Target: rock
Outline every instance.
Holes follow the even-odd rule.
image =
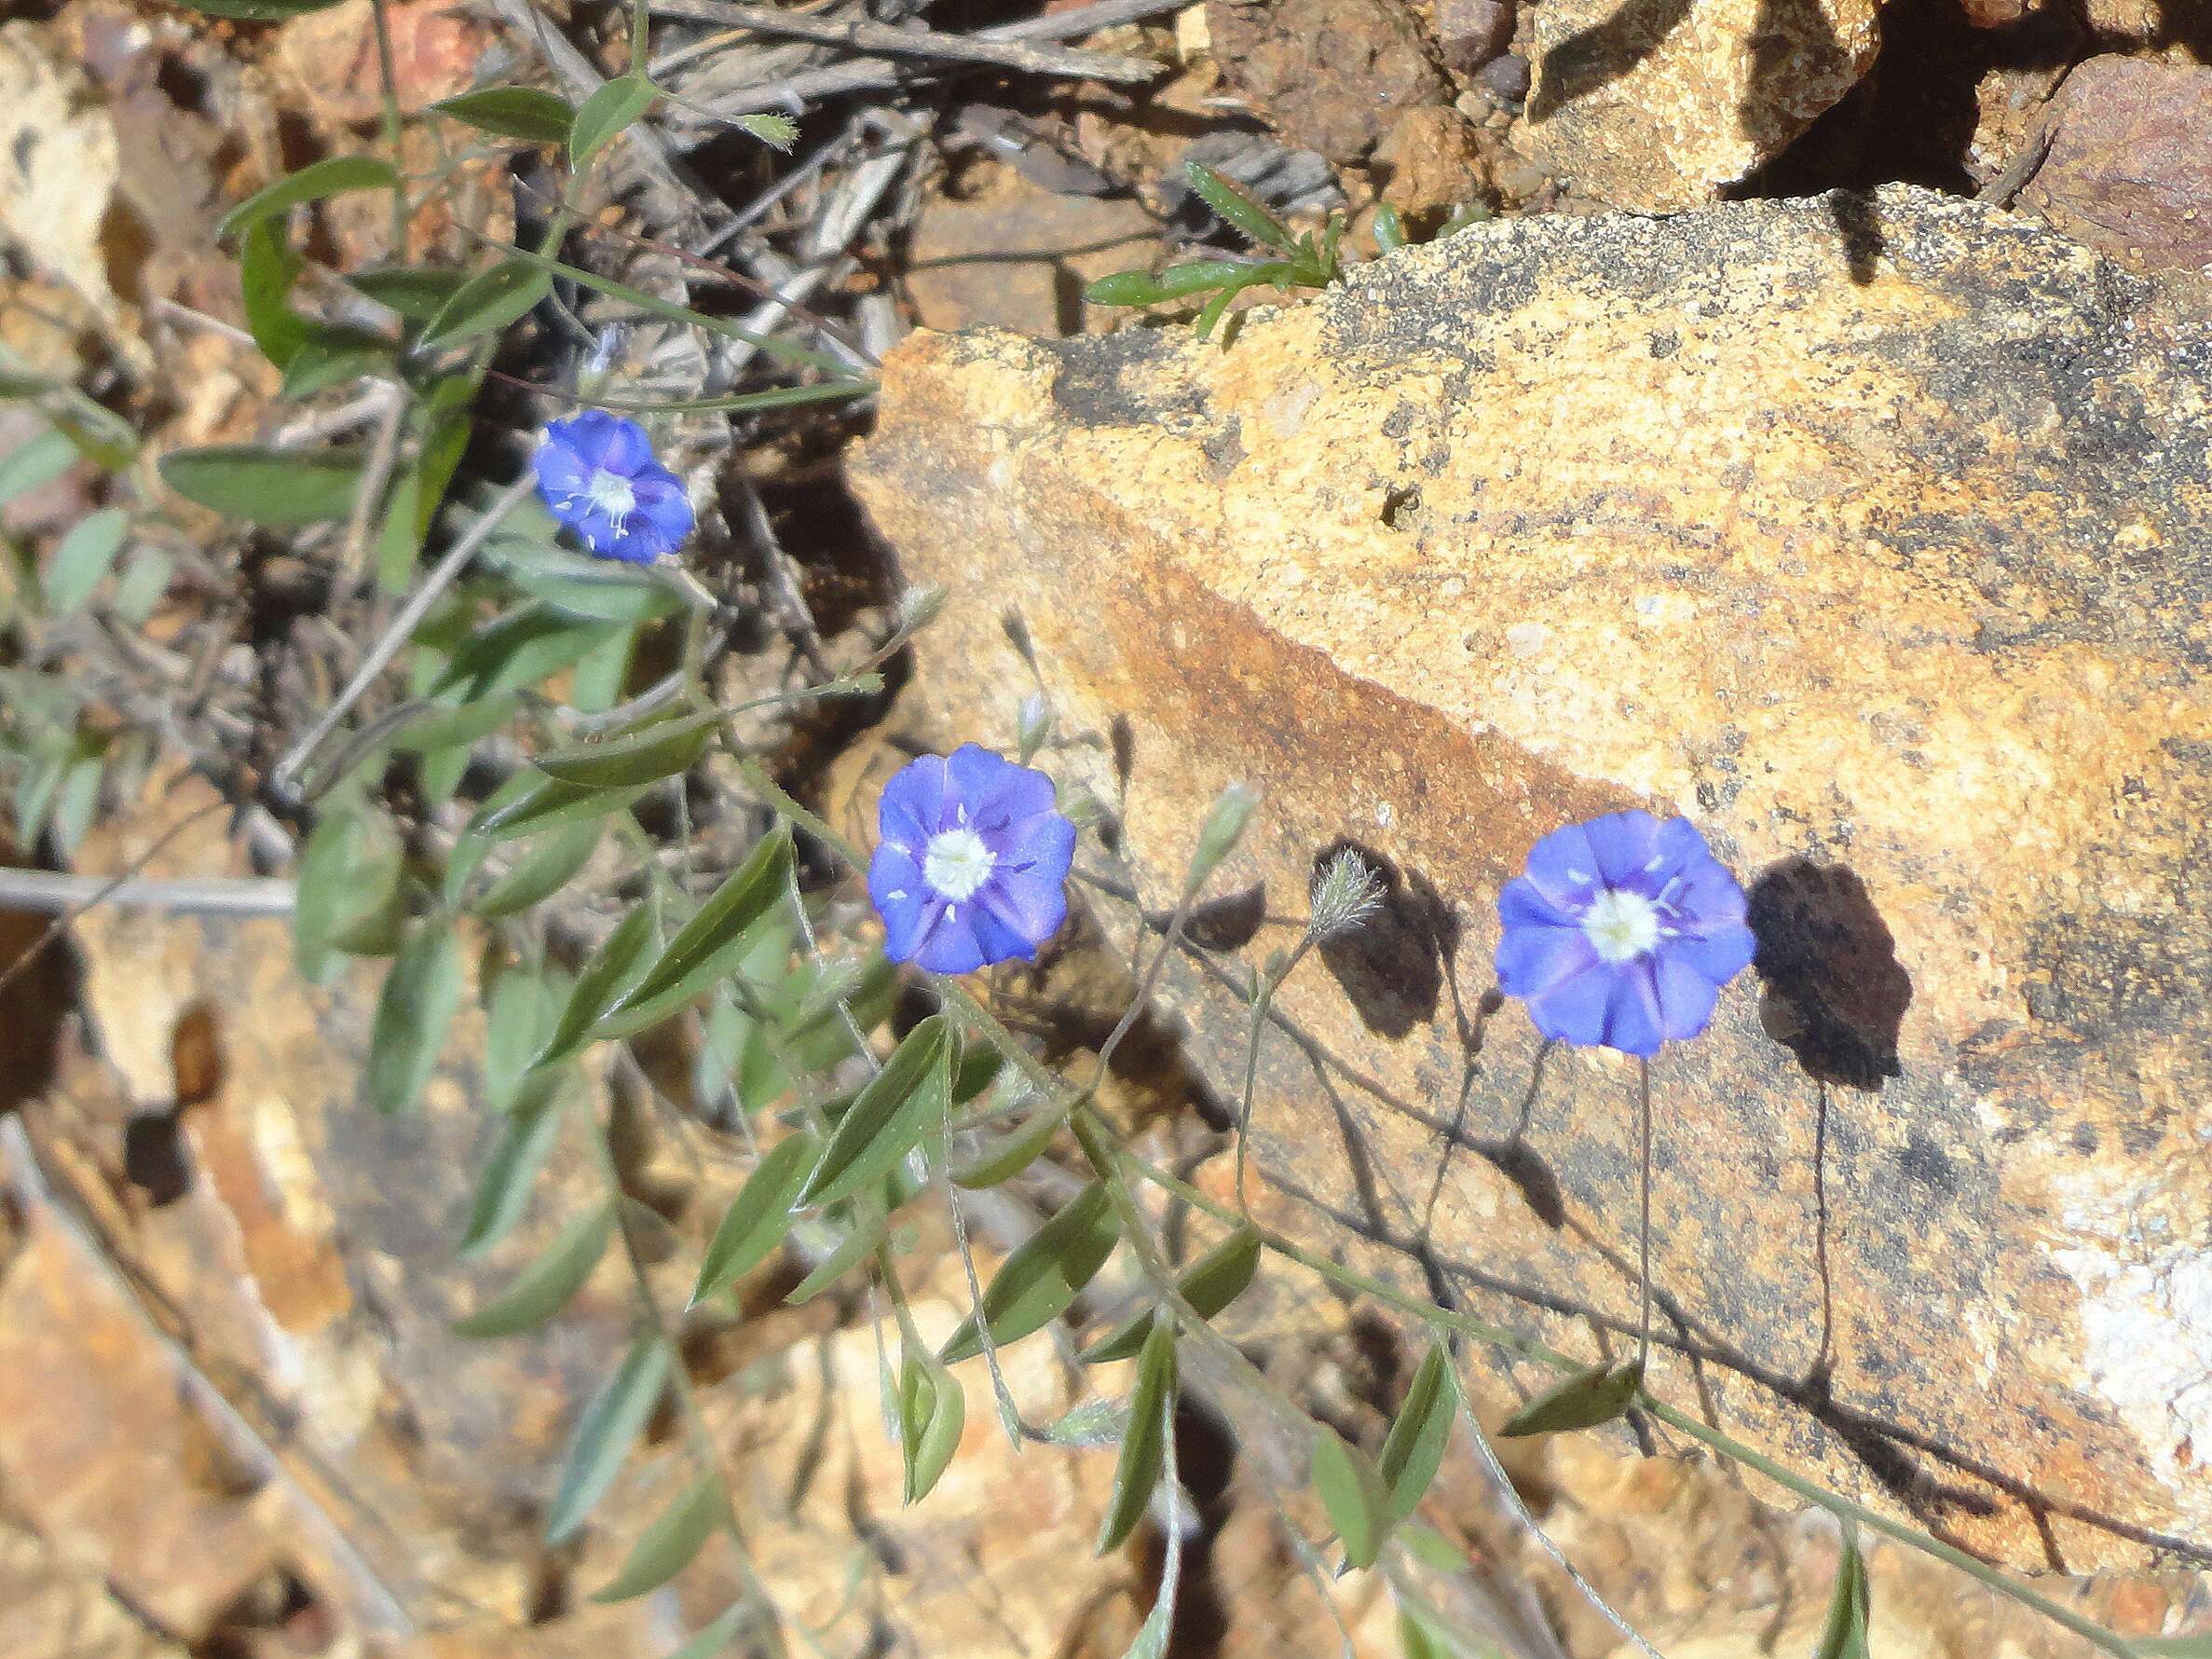
[[[1521,104],[1527,97],[1532,80],[1532,68],[1527,59],[1515,52],[1507,52],[1486,63],[1475,77],[1477,87],[1508,104]]]
[[[1737,204],[1662,223],[1624,217],[1508,220],[1375,263],[1311,305],[1254,312],[1229,350],[1155,329],[1061,345],[921,336],[895,352],[855,487],[911,580],[947,583],[953,600],[920,643],[915,714],[934,741],[1004,733],[1025,676],[1000,626],[1018,608],[1065,733],[1122,735],[1054,752],[1063,784],[1125,804],[1117,843],[1145,905],[1166,909],[1212,796],[1233,778],[1259,785],[1266,803],[1218,890],[1264,885],[1269,913],[1297,913],[1317,858],[1349,842],[1391,878],[1383,919],[1300,969],[1277,1006],[1340,1065],[1341,1117],[1292,1043],[1263,1047],[1254,1152],[1309,1212],[1307,1235],[1420,1293],[1416,1229],[1479,1309],[1589,1352],[1588,1327],[1543,1307],[1635,1319],[1633,1070],[1602,1054],[1545,1050],[1517,1008],[1482,1020],[1498,890],[1547,829],[1630,803],[1691,815],[1746,882],[1760,911],[1762,974],[1731,989],[1709,1035],[1659,1061],[1656,1282],[1701,1356],[1695,1380],[1668,1336],[1655,1386],[1819,1478],[2028,1568],[2142,1562],[2152,1535],[2205,1559],[2212,1497],[2195,1464],[2212,1433],[2199,1356],[2212,1345],[2212,1170],[2203,1056],[2212,1036],[2212,925],[2194,887],[2212,797],[2212,506],[2201,473],[2212,434],[2212,313],[2196,291],[2145,283],[2030,220],[1898,186],[1873,197]],[[1179,959],[1165,991],[1213,1084],[1234,1101],[1248,1016],[1239,997]],[[1443,1149],[1468,1067],[1467,1145]]]
[[[2081,63],[2068,75],[2045,118],[2053,124],[2048,153],[2021,199],[2063,231],[2139,270],[2193,268],[2212,264],[2212,67],[2107,55]]]
[[[1004,169],[1000,179],[976,200],[929,199],[913,228],[907,282],[920,324],[935,329],[989,325],[1048,337],[1080,332],[1086,317],[1082,293],[1089,281],[1117,270],[1149,267],[1159,254],[1159,236],[1151,216],[1134,200],[1052,194]]]
[[[1673,212],[1704,203],[1777,156],[1869,69],[1879,43],[1877,0],[1550,0],[1534,11],[1534,81],[1527,110],[1527,142],[1535,157],[1584,191],[1616,206],[1649,213]]]
[[[381,107],[375,11],[369,0],[346,0],[343,4],[289,19],[276,32],[270,62],[288,101],[305,112],[326,133],[375,121]],[[457,0],[393,0],[385,9],[399,102],[410,111],[469,89],[477,64],[497,35]]]
[[[1456,110],[1447,107],[1424,107],[1407,112],[1373,154],[1373,170],[1384,181],[1383,199],[1400,210],[1416,230],[1426,230],[1456,209],[1485,194],[1482,158],[1473,129]]]
[[[1207,16],[1212,50],[1230,84],[1251,101],[1280,134],[1340,165],[1362,161],[1408,108],[1449,103],[1450,89],[1427,57],[1421,26],[1399,0],[1274,0],[1264,5],[1208,0]]]
[[[1458,74],[1472,74],[1502,53],[1511,43],[1518,13],[1512,0],[1437,0],[1435,33],[1445,65]]]

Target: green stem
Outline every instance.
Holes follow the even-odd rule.
[[[403,167],[403,116],[398,101],[395,60],[389,25],[388,0],[372,0],[372,17],[378,63],[382,134],[395,171]],[[406,262],[408,213],[404,183],[395,183],[392,188],[391,212],[392,259],[398,264]]]

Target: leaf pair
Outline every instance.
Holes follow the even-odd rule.
[[[1445,1349],[1433,1346],[1417,1370],[1377,1458],[1372,1461],[1326,1426],[1318,1431],[1313,1455],[1313,1480],[1351,1567],[1363,1569],[1373,1565],[1390,1531],[1411,1515],[1440,1466],[1458,1404],[1457,1385]]]

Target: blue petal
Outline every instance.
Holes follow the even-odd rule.
[[[1641,885],[1656,872],[1647,869],[1658,855],[1659,822],[1648,813],[1637,808],[1591,819],[1582,827],[1597,864],[1598,873],[1609,886]]]
[[[539,494],[554,515],[564,523],[575,524],[591,472],[567,445],[550,440],[539,447],[531,459]]]
[[[1056,811],[1057,791],[1051,778],[1041,771],[1003,761],[994,775],[969,798],[971,815],[981,829],[1018,823]]]
[[[1072,821],[1055,811],[1014,824],[1000,835],[988,838],[997,843],[998,868],[1008,872],[1028,871],[1057,885],[1065,879],[1071,867],[1077,832]]]
[[[903,845],[918,859],[944,820],[946,810],[946,761],[937,755],[924,755],[907,764],[885,784],[879,804],[879,835],[883,842]]]
[[[885,926],[885,954],[894,963],[908,960],[917,952],[928,897],[919,866],[907,849],[888,842],[876,847],[868,871],[868,894]]]
[[[603,410],[584,409],[575,415],[551,423],[547,429],[548,441],[570,449],[587,473],[604,469],[627,477],[653,459],[649,439],[638,423]]]
[[[567,521],[592,554],[600,556],[621,556],[612,551],[618,540],[611,516],[603,507],[580,502],[567,514]]]
[[[976,744],[963,744],[947,760],[949,792],[959,809],[955,820],[979,828],[987,821],[994,826],[1005,820],[995,809],[1002,791],[1017,782],[1018,775],[1027,770]]]
[[[969,972],[986,965],[986,958],[975,928],[979,911],[972,904],[941,907],[933,899],[930,908],[935,919],[924,924],[924,939],[911,960],[929,972],[951,975]]]
[[[655,467],[640,474],[634,482],[635,514],[648,521],[663,553],[675,551],[688,540],[694,528],[695,514],[682,483],[664,469]]]
[[[978,903],[972,910],[965,904],[961,909],[961,921],[971,922],[986,966],[1010,960],[1033,960],[1038,941],[1029,939],[989,907]],[[980,900],[984,894],[978,893],[976,898]]]
[[[621,530],[614,529],[611,518],[605,521],[605,531],[593,544],[592,551],[600,556],[621,562],[641,565],[649,565],[668,550],[649,519],[635,512],[626,516]]]
[[[1526,1001],[1533,1024],[1547,1037],[1584,1047],[1600,1046],[1605,1041],[1608,1005],[1618,972],[1598,963],[1582,971],[1565,976]]]
[[[1718,991],[1715,983],[1681,957],[1661,953],[1653,964],[1659,1013],[1659,1026],[1666,1038],[1678,1041],[1693,1037],[1705,1030],[1716,1005]]]
[[[1722,927],[1703,937],[1686,934],[1662,944],[1662,954],[1685,962],[1716,987],[1727,983],[1752,962],[1755,941],[1749,928],[1740,924]]]
[[[1522,926],[1577,927],[1587,903],[1579,898],[1566,908],[1555,903],[1536,882],[1527,877],[1519,877],[1509,883],[1500,894],[1498,906],[1501,921],[1508,930]]]
[[[1650,959],[1643,958],[1625,964],[1616,971],[1607,1006],[1604,1045],[1629,1054],[1648,1057],[1658,1051],[1663,1040],[1661,1013]]]
[[[1598,967],[1597,953],[1580,928],[1551,925],[1509,926],[1501,938],[1494,961],[1500,990],[1509,995],[1527,999],[1541,997],[1572,975]]]
[[[1018,955],[1032,956],[1036,949],[1059,930],[1067,915],[1066,885],[1061,878],[1032,872],[998,873],[975,895],[975,901],[1019,941]]]
[[[1568,825],[1546,834],[1529,851],[1524,879],[1554,905],[1575,913],[1584,907],[1598,878],[1597,857],[1581,825]]]

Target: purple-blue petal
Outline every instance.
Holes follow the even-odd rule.
[[[1582,828],[1597,864],[1597,874],[1610,886],[1632,886],[1644,891],[1653,873],[1647,869],[1657,855],[1659,823],[1650,814],[1638,808],[1591,818]]]
[[[922,939],[911,959],[925,971],[949,975],[967,973],[986,965],[986,959],[975,925],[980,912],[972,903],[949,906],[934,899],[929,904],[930,918],[924,921]]]
[[[1039,941],[1029,939],[983,899],[990,890],[987,888],[976,894],[972,915],[969,904],[961,906],[961,920],[971,923],[986,967],[1010,960],[1034,960]]]
[[[937,832],[947,815],[946,760],[936,755],[923,755],[908,763],[886,783],[879,803],[879,834],[882,841],[906,845],[916,858],[922,857],[930,839]]]
[[[1564,826],[1541,837],[1530,850],[1523,879],[1555,906],[1571,913],[1578,913],[1587,904],[1597,878],[1597,858],[1580,824]]]
[[[532,461],[539,494],[554,514],[565,522],[573,522],[574,505],[587,487],[591,470],[580,459],[572,447],[558,442],[547,441],[535,451]]]
[[[1499,988],[1508,995],[1527,999],[1538,998],[1570,976],[1600,967],[1594,948],[1579,927],[1548,925],[1509,926],[1502,935],[1495,958]]]
[[[1614,973],[1599,964],[1577,973],[1569,974],[1526,1000],[1531,1021],[1544,1036],[1582,1047],[1602,1046],[1605,1040],[1608,1004],[1614,982]]]
[[[1752,962],[1755,941],[1749,928],[1738,924],[1724,926],[1702,938],[1687,934],[1663,943],[1662,953],[1691,967],[1716,987],[1726,984]]]
[[[656,467],[639,475],[634,483],[635,514],[648,519],[665,551],[674,552],[690,538],[695,524],[695,514],[681,481],[664,469]]]
[[[1613,970],[1604,1044],[1619,1051],[1646,1058],[1657,1053],[1664,1039],[1659,1004],[1650,959],[1645,958],[1620,965]]]
[[[1502,921],[1509,931],[1518,927],[1578,927],[1584,905],[1577,903],[1569,909],[1554,902],[1536,882],[1526,877],[1519,877],[1509,883],[1499,896],[1499,911]]]
[[[1012,825],[997,836],[989,836],[1002,871],[1032,872],[1057,884],[1065,879],[1069,871],[1077,837],[1073,822],[1057,812],[1048,812]]]
[[[904,847],[887,841],[876,847],[868,870],[869,897],[885,926],[885,954],[894,962],[908,960],[920,947],[922,927],[928,898],[919,864]]]
[[[975,894],[975,901],[1005,925],[1021,942],[1020,955],[1030,956],[1062,926],[1068,911],[1064,877],[1027,871],[997,874]]]
[[[1662,953],[1654,959],[1653,968],[1661,1035],[1668,1040],[1685,1040],[1702,1033],[1711,1019],[1717,1002],[1718,985],[1680,956]]]
[[[652,461],[650,440],[639,423],[604,410],[584,409],[570,417],[552,422],[547,429],[548,440],[570,450],[587,473],[603,470],[629,477]]]

